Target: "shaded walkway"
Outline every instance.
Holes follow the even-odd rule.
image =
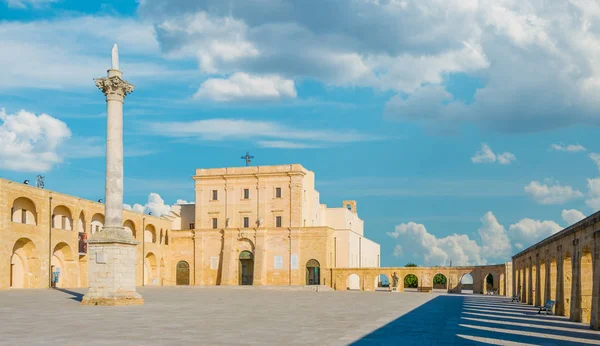
[[[591,330],[586,325],[570,321],[565,317],[540,315],[537,308],[519,303],[511,303],[509,298],[492,296],[440,295],[380,328],[358,339],[352,345],[385,344],[400,342],[404,345],[437,344],[459,345],[484,344],[496,345],[500,344],[567,345],[600,345],[600,332]]]

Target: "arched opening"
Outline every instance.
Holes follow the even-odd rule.
[[[358,274],[352,273],[354,274],[350,274],[347,278],[346,283],[347,290],[359,290],[361,289],[360,280],[360,276],[359,278]]]
[[[473,278],[471,274],[467,273],[462,276],[460,282],[460,286],[461,288],[460,293],[465,294],[473,294]]]
[[[93,215],[90,225],[90,234],[95,234],[95,233],[100,231],[103,229],[104,221],[104,215],[98,213]]]
[[[539,300],[537,305],[544,305],[546,300],[546,283],[547,285],[546,278],[546,263],[543,259],[540,261],[539,274],[539,281],[540,279],[539,288],[539,295],[538,293]]]
[[[71,247],[66,242],[60,242],[55,246],[51,260],[52,282],[54,287],[66,288],[67,287],[76,287],[78,275],[77,270],[77,266],[75,262]]]
[[[130,220],[126,220],[123,225],[125,231],[129,234],[135,239],[136,237],[136,231],[134,222]]]
[[[169,241],[168,230],[166,230],[165,233],[165,245],[169,245]]]
[[[380,274],[375,277],[375,282],[374,284],[375,290],[388,291],[390,290],[390,281],[387,275],[383,274]]]
[[[163,256],[160,261],[160,284],[161,286],[164,285],[164,280],[166,276],[165,270],[165,261]]]
[[[496,293],[494,289],[494,278],[492,274],[490,273],[487,274],[484,281],[484,294],[494,294]]]
[[[11,257],[10,280],[10,288],[32,288],[37,287],[40,270],[40,265],[35,244],[29,239],[25,238],[21,238],[14,245]]]
[[[572,260],[570,254],[566,251],[563,263],[563,312],[564,316],[569,317],[570,315],[571,294],[572,288]]]
[[[12,222],[33,225],[37,225],[37,214],[36,207],[32,200],[24,197],[19,197],[13,201],[12,209],[11,214],[11,218]]]
[[[189,285],[190,283],[190,274],[189,263],[185,261],[181,261],[177,263],[176,270],[176,285]]]
[[[549,277],[547,278],[549,282],[549,295],[550,299],[556,301],[557,283],[557,265],[556,258],[552,257],[550,262],[550,266]]]
[[[592,256],[589,248],[585,247],[582,252],[580,270],[579,276],[581,285],[581,296],[579,300],[580,304],[581,318],[581,322],[588,324],[590,323],[592,306],[593,284],[593,279]]]
[[[144,242],[153,243],[157,242],[156,241],[156,230],[154,226],[150,224],[149,224],[145,226],[144,233]]]
[[[433,290],[443,291],[446,292],[448,287],[448,281],[446,276],[440,273],[437,274],[433,276]]]
[[[239,285],[253,285],[253,280],[254,258],[252,252],[245,250],[240,253],[239,260]]]
[[[73,230],[72,220],[72,216],[70,211],[67,207],[63,205],[59,205],[54,208],[52,218],[52,228],[60,229],[65,230]]]
[[[156,277],[156,272],[157,260],[155,255],[151,251],[145,256],[144,267],[144,281],[145,285],[157,285],[158,281]]]
[[[404,287],[405,291],[417,291],[418,285],[418,279],[416,275],[412,274],[409,274],[404,277]]]
[[[320,285],[320,265],[318,261],[314,259],[312,259],[307,262],[306,267],[306,281],[307,285]]]

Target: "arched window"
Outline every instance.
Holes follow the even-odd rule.
[[[104,215],[103,215],[99,213],[93,215],[92,220],[90,224],[90,234],[93,234],[102,230],[104,222]]]
[[[73,230],[73,223],[71,213],[69,209],[63,205],[59,205],[54,208],[53,212],[52,221],[52,227],[55,228],[65,230]]]
[[[11,216],[12,222],[20,223],[24,224],[37,225],[37,214],[35,205],[32,200],[24,197],[21,197],[14,200],[12,208]]]
[[[157,242],[156,241],[156,230],[154,226],[150,224],[149,224],[145,226],[144,235],[144,242],[153,243]]]

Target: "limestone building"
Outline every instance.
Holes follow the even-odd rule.
[[[379,245],[364,237],[363,222],[358,216],[355,201],[344,201],[339,208],[329,208],[319,202],[314,173],[298,165],[210,169],[198,169],[194,178],[196,200],[194,204],[174,206],[171,214],[159,217],[123,210],[123,225],[140,243],[137,247],[137,285],[171,285],[180,284],[203,285],[282,285],[331,284],[331,268],[350,267],[379,267]],[[52,273],[59,273],[57,287],[87,287],[88,259],[85,239],[104,226],[103,204],[7,180],[0,178],[0,289],[50,287]]]

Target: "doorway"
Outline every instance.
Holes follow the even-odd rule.
[[[307,272],[306,280],[308,285],[320,285],[320,265],[318,261],[314,259],[312,259],[307,262],[306,266]]]
[[[253,254],[249,251],[241,251],[239,259],[239,285],[253,285],[253,277],[254,261]]]
[[[189,270],[189,266],[188,262],[184,261],[179,261],[176,267],[176,285],[189,285],[189,277],[190,279]]]

